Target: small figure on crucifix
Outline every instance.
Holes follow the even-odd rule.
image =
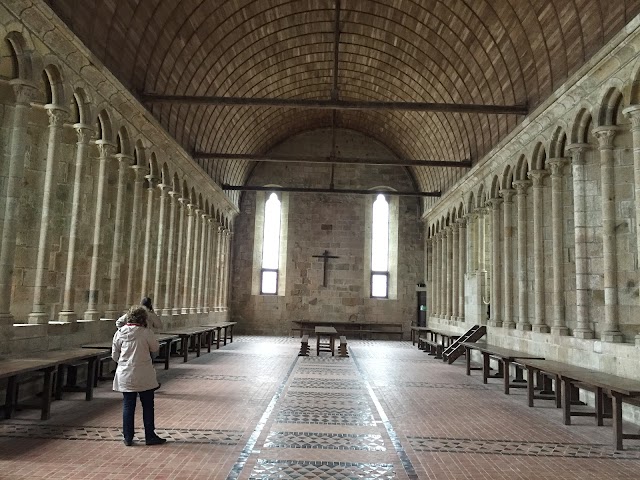
[[[329,255],[328,249],[327,251],[326,249],[322,255],[315,255],[311,257],[316,258],[323,258],[324,264],[323,269],[323,286],[326,287],[327,285],[327,263],[328,259],[333,258],[340,258],[337,256],[333,256]]]

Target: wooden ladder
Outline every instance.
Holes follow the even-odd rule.
[[[455,360],[465,353],[465,349],[461,342],[475,342],[486,334],[486,326],[475,325],[474,326],[457,339],[443,351],[443,359],[447,361],[448,364],[452,364]]]

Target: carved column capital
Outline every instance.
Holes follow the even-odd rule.
[[[142,182],[145,176],[146,170],[145,168],[139,165],[134,164],[129,168],[133,169],[135,177],[135,181],[138,182]]]
[[[516,196],[526,195],[527,190],[532,184],[533,183],[529,180],[515,180],[514,182],[513,180],[513,185],[516,191]]]
[[[629,107],[625,108],[622,112],[625,117],[631,120],[632,126],[632,130],[640,131],[640,105],[630,105]]]
[[[538,188],[543,186],[543,179],[548,175],[548,171],[542,169],[540,170],[533,170],[528,172],[527,175],[532,181],[533,185],[534,188]]]
[[[503,202],[504,201],[501,197],[496,197],[488,199],[487,203],[490,207],[491,210],[494,211],[498,209]]]
[[[500,189],[499,194],[502,198],[505,204],[506,203],[511,203],[512,199],[516,192],[514,189],[506,188],[508,189]]]
[[[110,142],[103,140],[97,140],[95,143],[100,153],[100,157],[111,157],[115,153],[116,149],[116,145]]]
[[[586,143],[575,143],[573,144],[569,144],[566,148],[569,152],[571,154],[571,158],[572,164],[577,165],[585,165],[586,161],[584,153],[590,148],[591,148],[590,144]]]
[[[14,79],[9,82],[13,90],[15,98],[15,104],[18,105],[28,106],[35,97],[38,91],[37,87],[34,83],[27,81],[23,79]]]
[[[599,145],[600,150],[609,150],[613,149],[613,143],[615,136],[619,131],[619,127],[615,126],[601,126],[593,129],[592,131],[594,135],[598,139]]]
[[[118,161],[121,165],[127,166],[131,166],[133,164],[134,158],[130,155],[119,153],[115,155],[115,156]]]
[[[67,110],[57,105],[52,104],[48,104],[44,106],[49,118],[49,126],[58,128],[62,126],[67,118],[68,114]]]
[[[148,174],[143,177],[148,181],[148,187],[146,187],[150,190],[152,190],[155,188],[154,181],[155,183],[158,179],[155,176],[151,174]]]
[[[78,142],[76,143],[81,143],[87,146],[94,135],[95,131],[89,126],[81,123],[77,123],[72,126],[76,131],[78,138]]]
[[[565,165],[569,164],[569,159],[562,157],[552,158],[548,159],[546,163],[548,164],[551,170],[551,176],[554,177],[562,176],[563,170]]]

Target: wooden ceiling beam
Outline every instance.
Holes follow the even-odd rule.
[[[409,102],[397,101],[393,102],[381,101],[351,101],[336,99],[303,99],[281,98],[253,98],[241,97],[161,95],[144,93],[139,96],[142,103],[149,104],[166,104],[218,106],[255,107],[272,107],[306,109],[371,110],[434,112],[455,113],[527,115],[528,109],[527,105],[506,105],[484,104]]]
[[[221,189],[231,191],[256,191],[279,192],[308,193],[346,194],[365,195],[373,195],[380,194],[396,196],[431,197],[440,197],[442,192],[420,192],[404,191],[382,190],[346,189],[322,188],[290,187],[277,187],[255,186],[235,186],[223,184]]]
[[[320,163],[330,165],[333,163],[338,164],[347,164],[370,165],[411,167],[440,167],[463,168],[471,168],[472,164],[470,160],[456,161],[434,160],[403,160],[361,157],[306,156],[282,155],[230,154],[232,153],[206,153],[198,152],[193,154],[193,158],[198,159],[238,160],[249,161],[279,162],[284,163],[288,162],[299,163]]]

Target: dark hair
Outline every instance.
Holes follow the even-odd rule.
[[[147,327],[147,312],[145,308],[141,306],[133,306],[128,310],[127,315],[127,323],[137,324],[144,327]]]
[[[152,299],[149,297],[144,297],[141,302],[141,305],[145,307],[151,311],[153,311],[152,303]]]

